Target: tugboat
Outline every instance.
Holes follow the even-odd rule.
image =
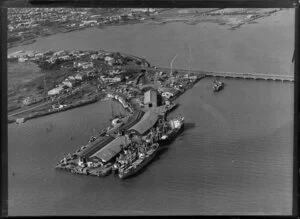
[[[180,132],[184,125],[184,117],[178,117],[176,118],[171,119],[167,122],[163,122],[162,127],[163,130],[161,136],[158,136],[158,140],[157,141],[160,145],[164,145],[170,143],[177,135]],[[160,133],[159,131],[158,134]]]
[[[155,156],[157,151],[158,151],[159,145],[158,143],[154,143],[154,144],[149,145],[151,146],[141,147],[139,148],[139,152],[136,160],[128,165],[121,166],[118,170],[118,175],[120,179],[124,179],[135,174],[139,171],[152,160]],[[140,150],[143,148],[144,150],[145,151]]]
[[[216,80],[214,81],[213,90],[215,92],[217,92],[224,88],[224,83],[220,81]]]

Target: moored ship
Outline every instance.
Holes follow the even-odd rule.
[[[163,123],[162,127],[163,131],[161,135],[158,138],[157,142],[161,145],[167,144],[171,142],[178,134],[182,129],[184,125],[184,117],[179,117],[171,119],[168,121]]]
[[[119,167],[118,172],[118,174],[119,178],[124,179],[129,177],[137,173],[138,172],[145,166],[154,158],[159,147],[159,145],[158,143],[154,143],[149,146],[146,146],[143,151],[140,150],[136,159],[132,162],[130,164]]]

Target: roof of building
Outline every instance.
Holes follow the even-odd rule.
[[[54,88],[48,91],[49,96],[50,95],[52,94],[56,94],[59,93],[62,89],[63,91],[63,87],[59,86],[60,87]]]
[[[108,143],[114,140],[114,138],[110,136],[106,136],[102,138],[97,138],[95,141],[91,142],[86,145],[85,144],[86,148],[86,149],[82,151],[77,153],[79,157],[85,156],[97,149],[98,149],[98,151],[102,148]]]
[[[157,121],[159,117],[159,115],[158,114],[150,110],[146,112],[137,124],[136,124],[131,128],[128,130],[133,130],[137,132],[142,135],[143,134],[153,127]]]
[[[153,90],[148,90],[150,91],[145,92],[144,97],[144,104],[151,103],[152,103],[156,104],[157,102],[157,92]]]
[[[115,139],[109,143],[104,147],[92,155],[91,154],[91,158],[94,157],[96,157],[100,159],[104,162],[108,162],[109,161],[113,158],[119,153],[120,153],[122,149],[121,145],[125,145],[130,143],[128,136],[119,136],[119,137]]]
[[[174,88],[166,88],[162,90],[164,91],[162,92],[169,92],[173,94],[174,95],[178,94],[180,91]]]

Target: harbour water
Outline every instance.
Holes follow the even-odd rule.
[[[12,124],[8,125],[8,145],[9,215],[141,215],[145,214],[166,215],[198,214],[202,215],[223,214],[230,215],[235,214],[291,214],[292,204],[293,115],[293,83],[225,79],[225,89],[218,93],[212,93],[212,78],[205,78],[197,83],[194,87],[177,99],[180,105],[171,115],[181,114],[186,118],[185,131],[167,148],[138,176],[122,181],[112,176],[101,178],[75,175],[53,169],[56,163],[66,154],[74,151],[88,141],[89,137],[106,126],[111,115],[110,103],[102,102],[31,120],[19,126]],[[166,67],[175,54],[180,54],[173,66],[183,68],[187,66],[188,43],[192,43],[193,60],[191,68],[208,70],[244,72],[250,71],[265,73],[292,74],[292,65],[294,14],[292,10],[288,10],[233,31],[228,31],[225,27],[207,23],[190,26],[182,23],[172,23],[164,25],[151,25],[141,24],[108,28],[103,30],[92,29],[64,34],[59,34],[38,40],[35,44],[12,49],[16,51],[22,49],[48,50],[65,49],[93,49],[98,48],[129,53],[146,58],[151,64]]]

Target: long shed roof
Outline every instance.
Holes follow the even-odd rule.
[[[153,127],[157,121],[159,117],[159,115],[158,114],[154,112],[149,110],[143,116],[139,122],[129,129],[130,130],[128,131],[133,130],[139,133],[139,134],[143,134]]]
[[[114,140],[114,138],[110,136],[106,136],[102,138],[97,138],[96,140],[92,142],[87,144],[86,147],[88,147],[84,150],[78,153],[78,156],[83,157],[81,156],[86,156],[91,153],[95,150],[98,150],[104,147],[105,145]]]
[[[130,143],[130,138],[129,140],[128,136],[119,136],[119,137],[115,139],[106,145],[106,146],[99,150],[97,152],[90,156],[90,158],[95,157],[96,157],[103,161],[103,162],[107,162],[111,160],[113,158],[119,153],[120,153],[122,149],[121,145],[125,145]]]

